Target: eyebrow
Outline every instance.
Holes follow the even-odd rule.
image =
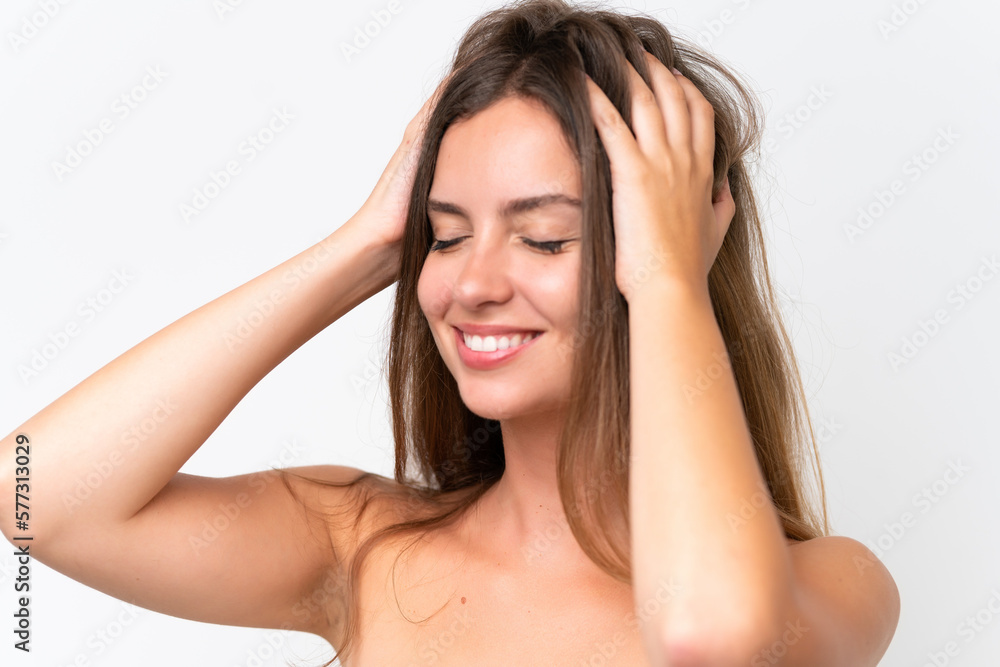
[[[547,206],[561,203],[581,207],[581,203],[579,199],[560,193],[555,193],[515,199],[506,202],[500,211],[502,217],[508,219],[515,215],[527,212]],[[428,211],[457,215],[467,220],[471,219],[468,212],[454,203],[431,199],[427,200]]]

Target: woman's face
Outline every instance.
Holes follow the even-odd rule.
[[[555,117],[536,101],[509,96],[470,118],[451,124],[442,139],[427,207],[434,240],[418,280],[418,299],[443,359],[458,384],[463,401],[473,413],[495,420],[562,408],[568,399],[577,305],[582,219],[579,167]],[[481,341],[473,340],[468,348],[464,333],[479,335],[485,351],[476,351]],[[525,343],[525,333],[537,336]],[[563,241],[539,247],[537,243]]]

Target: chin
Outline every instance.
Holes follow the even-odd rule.
[[[468,409],[476,415],[485,419],[500,420],[505,420],[528,411],[531,402],[519,388],[511,386],[509,391],[497,386],[491,387],[483,386],[484,380],[476,380],[475,383],[481,385],[475,389],[469,389],[469,382],[459,381],[459,388],[461,399]]]
[[[502,420],[531,415],[548,413],[566,407],[566,402],[551,401],[552,397],[559,394],[555,391],[546,391],[535,382],[529,379],[530,392],[525,391],[525,386],[520,383],[514,383],[507,381],[478,378],[474,380],[459,380],[458,384],[462,401],[472,413],[485,419]]]

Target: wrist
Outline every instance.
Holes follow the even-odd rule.
[[[703,280],[693,280],[653,273],[645,280],[632,285],[626,297],[629,307],[640,306],[646,301],[661,303],[665,301],[681,300],[711,305],[711,301],[707,278]]]
[[[389,243],[353,222],[353,218],[345,223],[321,243],[346,247],[357,259],[357,268],[361,270],[357,278],[369,288],[365,291],[371,295],[376,294],[395,282],[400,264],[401,242]]]

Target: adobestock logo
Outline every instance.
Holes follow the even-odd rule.
[[[720,37],[725,31],[727,26],[731,25],[737,21],[738,14],[732,10],[727,8],[722,10],[716,17],[703,22],[703,29],[698,32],[695,38],[699,45],[706,49],[708,49],[716,39]],[[742,12],[750,7],[752,0],[732,0],[732,3]]]
[[[270,484],[278,481],[281,473],[274,468],[288,468],[305,450],[293,439],[284,441],[280,454],[269,461],[270,469],[250,474],[246,481],[247,489],[232,496],[228,502],[220,502],[210,516],[202,521],[197,533],[190,534],[187,541],[196,557],[201,555],[201,551],[209,547],[243,515],[245,509],[251,506],[256,498],[266,490]]]
[[[220,21],[225,19],[227,14],[231,13],[243,4],[243,0],[215,0],[213,3],[213,7]]]
[[[349,63],[371,44],[372,40],[380,34],[391,22],[393,17],[402,10],[399,0],[390,0],[384,9],[374,10],[370,12],[373,19],[364,24],[364,29],[355,25],[353,43],[341,42],[339,47],[345,59]]]
[[[76,312],[80,319],[72,318],[58,330],[47,335],[48,341],[31,350],[29,361],[18,365],[17,372],[25,386],[30,380],[36,378],[66,349],[72,340],[81,334],[87,324],[95,320],[135,278],[127,269],[115,270],[105,287],[80,302]]]
[[[22,18],[18,32],[8,31],[8,41],[15,54],[32,39],[57,15],[61,12],[62,6],[68,4],[70,0],[39,0],[40,11],[36,11],[29,15]]]
[[[953,313],[961,310],[976,297],[981,290],[995,277],[1000,274],[1000,264],[995,253],[988,257],[984,256],[974,272],[964,280],[956,284],[946,295],[946,303],[955,305],[950,311],[946,308],[938,308],[926,319],[920,319],[915,329],[909,335],[903,336],[899,347],[887,353],[888,363],[894,372],[898,372],[901,367],[907,365],[943,331],[945,326],[951,322]]]
[[[994,586],[989,592],[992,596],[973,614],[969,614],[956,626],[955,635],[964,639],[966,645],[972,642],[978,635],[986,630],[989,626],[1000,614],[1000,588]],[[920,667],[945,667],[951,663],[953,658],[959,656],[962,649],[957,640],[953,639],[945,643],[941,650],[926,653],[927,659]]]
[[[89,500],[102,485],[108,479],[127,461],[128,455],[136,451],[139,445],[155,432],[179,407],[169,396],[167,399],[157,399],[145,417],[120,434],[120,443],[128,449],[116,448],[110,452],[106,458],[93,464],[90,471],[76,480],[76,484],[71,493],[64,493],[61,500],[68,514],[72,515]]]
[[[888,40],[891,34],[897,32],[910,21],[910,20],[928,0],[905,0],[900,4],[893,4],[889,17],[886,19],[879,19],[875,24],[884,40]]]
[[[886,554],[892,550],[918,522],[919,516],[909,511],[904,511],[894,520],[883,524],[884,532],[872,540],[863,541],[871,552],[872,557],[855,557],[854,564],[862,574],[875,564],[875,559],[884,560]],[[941,476],[915,493],[911,499],[912,506],[919,510],[920,515],[925,515],[941,502],[954,486],[958,484],[972,468],[963,464],[961,459],[948,461],[948,467]]]
[[[59,182],[82,165],[84,161],[117,127],[114,118],[104,117],[98,122],[96,127],[82,130],[83,139],[72,145],[66,145],[63,161],[53,160],[52,169]],[[145,101],[150,93],[158,88],[168,75],[157,66],[146,66],[145,73],[140,82],[122,93],[111,102],[110,109],[119,122],[124,120]]]
[[[751,661],[751,667],[767,667],[771,665],[779,664],[787,653],[789,647],[797,643],[810,628],[803,626],[801,619],[797,619],[794,623],[786,620],[785,629],[780,638],[774,641],[772,645],[756,654]]]
[[[886,188],[875,189],[873,200],[858,209],[855,223],[845,223],[843,227],[846,237],[852,244],[886,214],[889,210],[907,191],[907,183],[902,179],[897,178],[892,180]],[[918,153],[915,153],[901,165],[902,174],[912,183],[917,182],[943,154],[949,151],[961,136],[953,131],[950,125],[946,128],[939,128],[934,139]]]
[[[232,184],[234,177],[242,173],[243,164],[239,158],[233,158],[226,161],[221,170],[209,170],[209,177],[203,185],[193,188],[191,201],[182,201],[178,206],[178,211],[184,223],[190,223],[192,219],[207,210],[211,203],[223,193]],[[295,117],[285,106],[280,109],[272,109],[272,115],[258,131],[245,137],[237,148],[237,154],[246,165],[252,162],[282,133],[287,129]]]
[[[789,140],[813,118],[815,113],[819,111],[833,96],[833,92],[829,90],[825,83],[818,86],[811,86],[807,97],[800,105],[782,115],[776,124],[775,131],[785,141]],[[764,152],[770,156],[777,152],[781,146],[781,141],[773,135],[767,137],[763,144]]]

